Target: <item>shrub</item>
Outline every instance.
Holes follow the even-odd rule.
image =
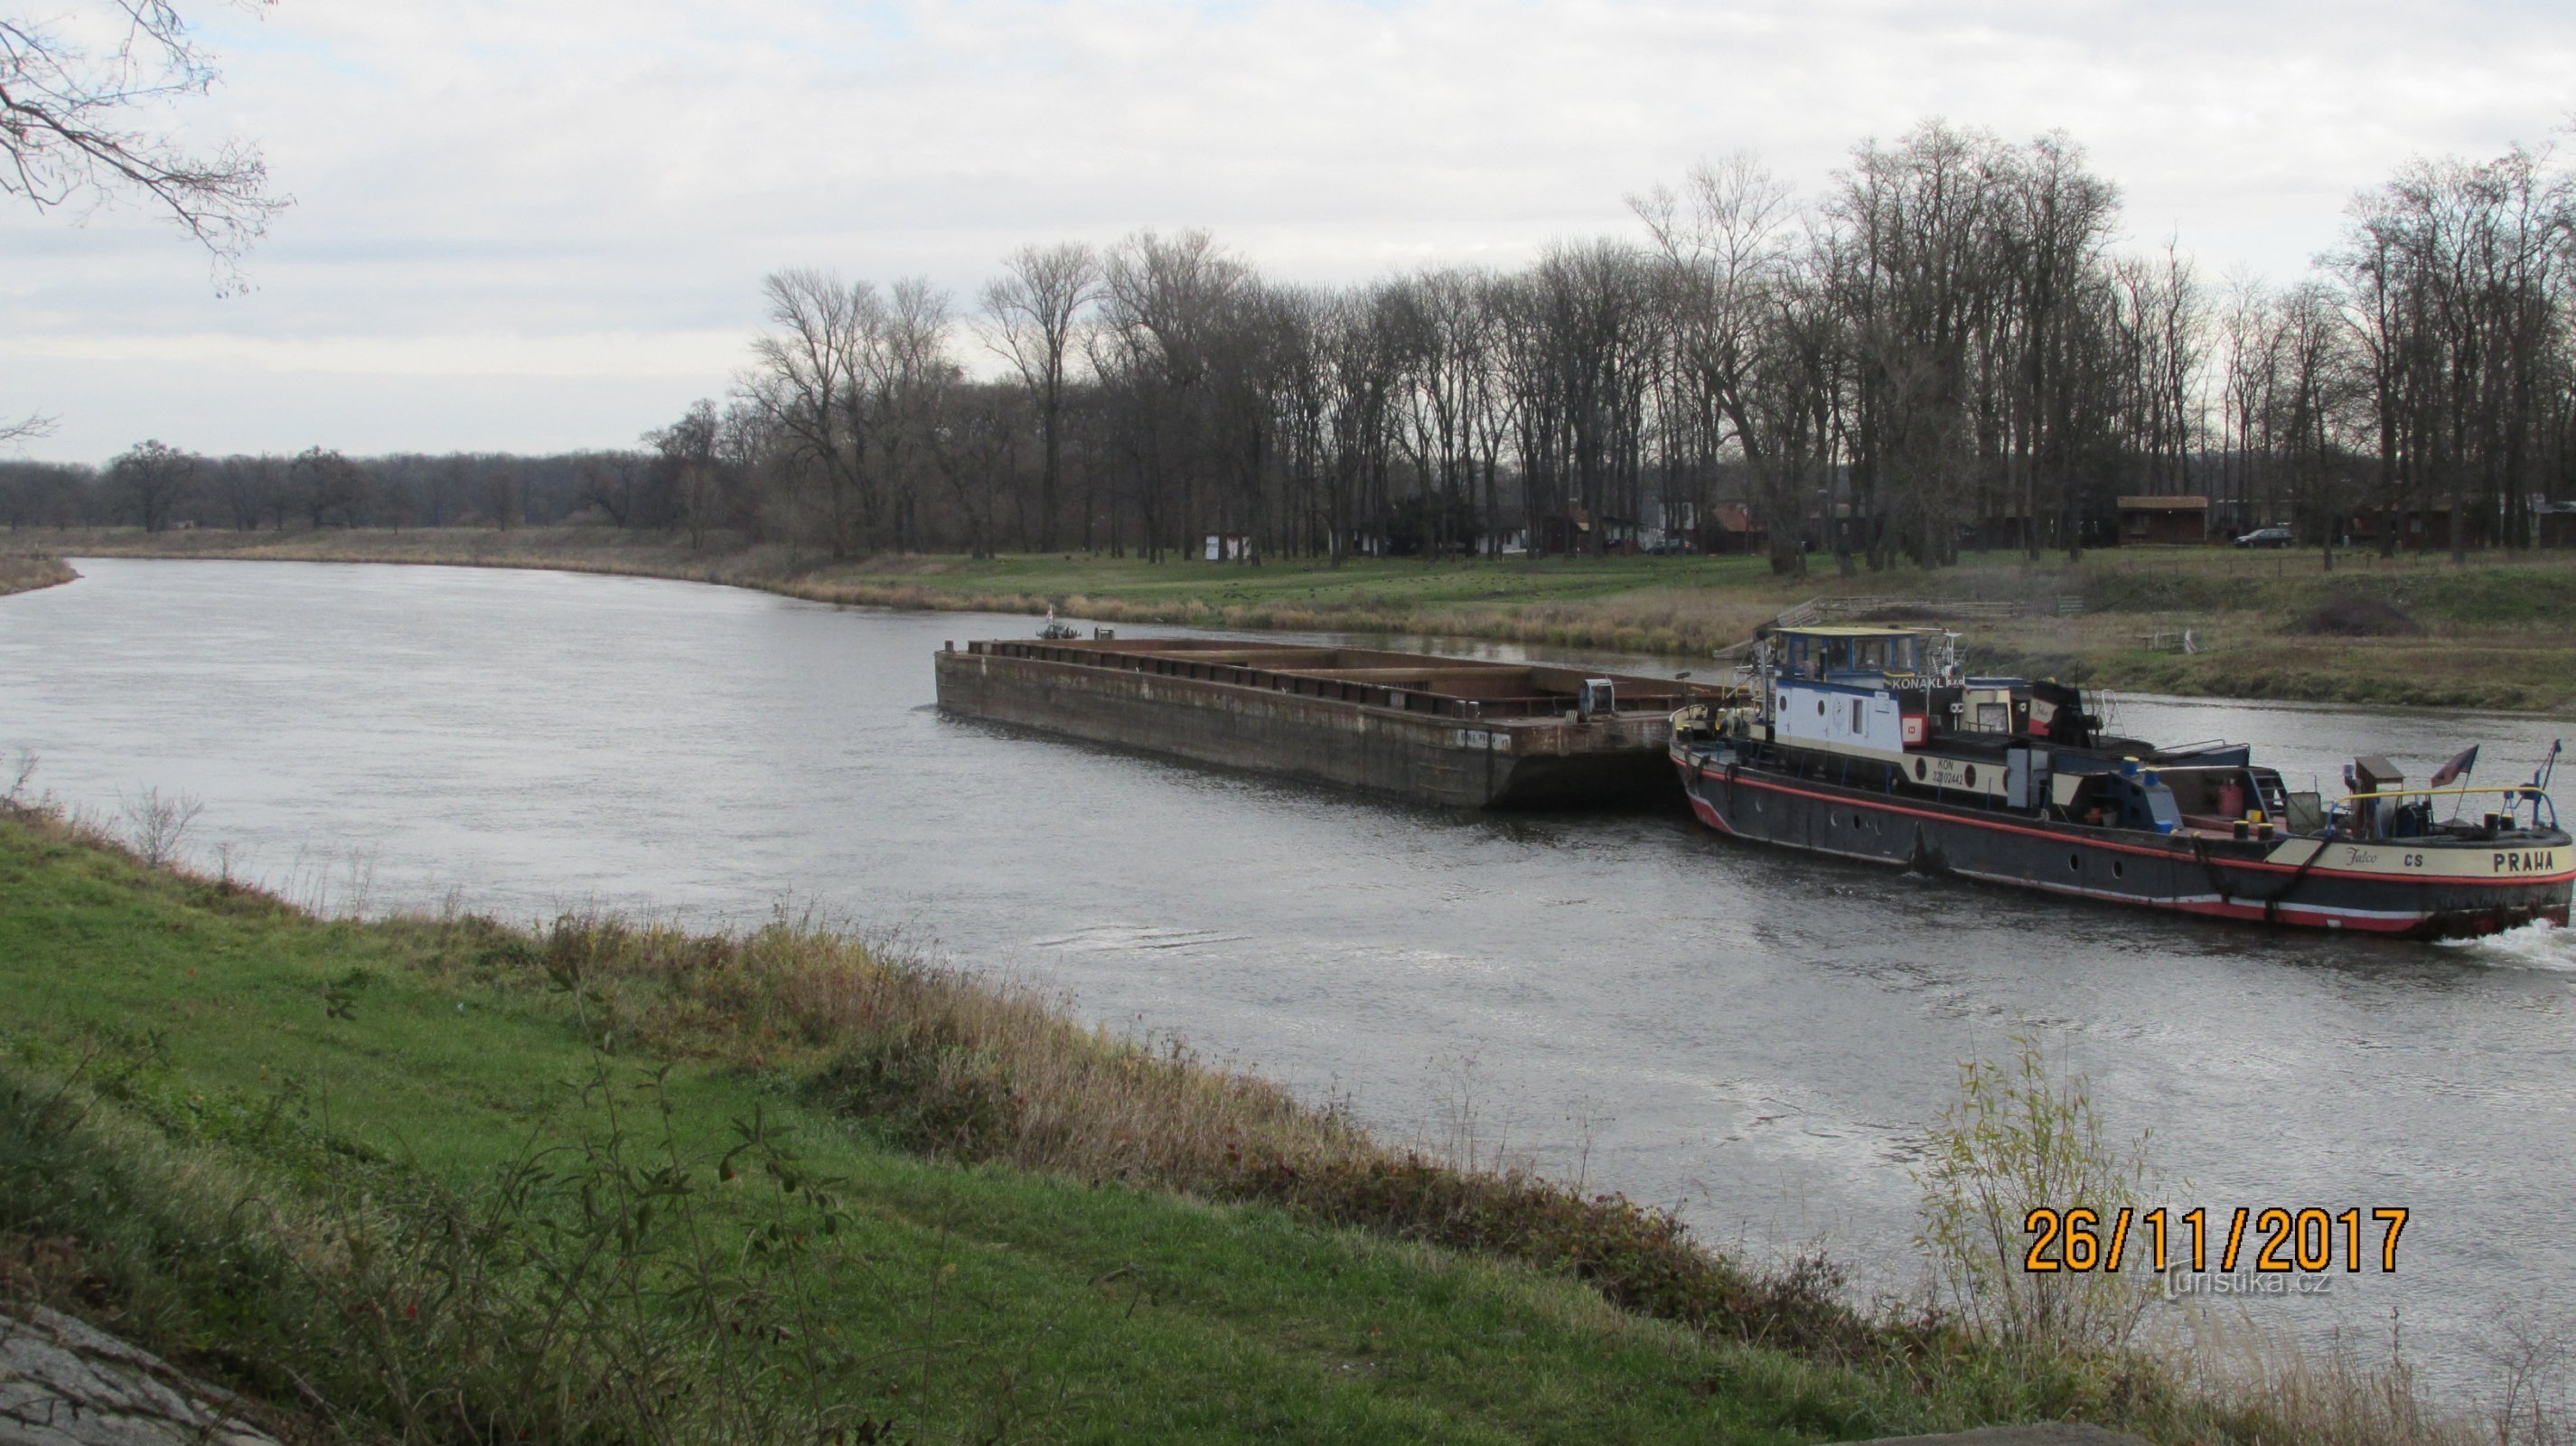
[[[1943,1110],[1929,1136],[1925,1163],[1913,1173],[1923,1192],[1919,1245],[1929,1254],[1951,1309],[1983,1333],[2016,1348],[2054,1355],[2115,1352],[2127,1344],[2151,1299],[2152,1274],[2135,1270],[2027,1271],[2032,1211],[2090,1207],[2106,1223],[2138,1202],[2146,1172],[2144,1134],[2124,1154],[2106,1142],[2083,1076],[2056,1077],[2034,1037],[2016,1034],[2013,1061],[1978,1060],[1962,1064],[1959,1099]]]

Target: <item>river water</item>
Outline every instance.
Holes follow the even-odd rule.
[[[1388,1135],[1509,1150],[1553,1172],[1680,1209],[1706,1237],[1765,1256],[1822,1244],[1869,1290],[1915,1286],[1913,1161],[1965,1058],[2001,1054],[2019,1029],[2086,1076],[2114,1135],[2145,1131],[2173,1207],[2410,1207],[2396,1275],[2332,1273],[2330,1293],[2252,1303],[2257,1319],[2307,1337],[2385,1338],[2392,1310],[2436,1379],[2473,1380],[2479,1336],[2551,1286],[2575,1286],[2576,952],[2564,930],[2454,947],[2264,932],[1844,867],[1724,842],[1673,809],[1594,815],[1449,815],[1009,733],[936,714],[930,654],[946,639],[1028,635],[1029,618],[852,611],[694,584],[532,572],[264,563],[91,560],[76,584],[0,600],[0,750],[38,754],[37,785],[104,815],[151,787],[203,801],[187,851],[334,910],[465,906],[518,918],[589,905],[715,923],[759,922],[780,908],[925,940],[955,960],[1060,986],[1083,1018],[1184,1037],[1203,1054],[1351,1104]],[[2485,746],[2478,782],[2524,779],[2564,719],[2122,698],[2122,731],[2173,741],[2225,736],[2331,783],[2354,752],[2386,752],[2415,778],[2472,741]]]

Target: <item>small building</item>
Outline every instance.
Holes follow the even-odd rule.
[[[1223,533],[1204,535],[1203,560],[1210,562],[1228,561],[1233,562],[1253,560],[1255,555],[1251,537],[1245,534]]]
[[[2420,506],[2366,508],[2354,514],[2349,536],[2355,546],[2366,548],[2384,546],[2392,533],[2394,537],[2393,550],[2438,551],[2449,549],[2455,501],[2447,495]],[[2487,510],[2473,507],[2462,516],[2463,545],[2481,549],[2490,545],[2492,528]]]
[[[2210,503],[2205,495],[2141,496],[2117,497],[2119,543],[2125,545],[2185,544],[2198,545],[2209,541],[2208,522]]]
[[[1564,511],[1541,516],[1535,539],[1541,555],[1555,556],[1633,553],[1638,550],[1640,527],[1635,519],[1595,513],[1578,505],[1569,505]]]
[[[2576,502],[2543,503],[2534,505],[2534,532],[2537,545],[2544,548],[2576,548]]]
[[[1742,555],[1762,552],[1767,544],[1767,531],[1755,520],[1747,506],[1738,502],[1712,506],[1699,519],[1693,540],[1699,552],[1711,555]]]

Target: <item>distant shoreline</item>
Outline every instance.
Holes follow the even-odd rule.
[[[1074,554],[989,558],[894,553],[840,561],[779,544],[720,539],[695,549],[682,537],[586,525],[519,529],[373,529],[243,533],[203,529],[148,534],[129,528],[21,535],[59,552],[114,556],[504,567],[655,577],[747,588],[810,601],[911,610],[1063,615],[1072,620],[1254,630],[1396,634],[1550,645],[1703,660],[1789,608],[1821,595],[2017,602],[2074,600],[2071,613],[2033,606],[2017,616],[1961,626],[1972,667],[2176,696],[2548,713],[2576,708],[2576,552],[2499,554],[2456,567],[2442,557],[2347,555],[2327,574],[2311,555],[2177,547],[2098,550],[2077,564],[1987,553],[1950,568],[1838,576],[1823,557],[1807,579],[1773,577],[1762,557],[1626,557],[1450,561],[1270,559],[1256,566]],[[68,570],[17,588],[70,580]]]

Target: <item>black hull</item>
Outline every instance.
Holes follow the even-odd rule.
[[[1730,836],[1863,862],[1900,866],[2071,896],[2220,918],[2420,937],[2474,936],[2541,920],[2567,924],[2576,857],[2562,834],[2547,852],[2521,851],[2537,868],[2529,874],[2492,877],[2408,877],[2324,866],[2353,859],[2349,846],[2289,850],[2300,862],[2283,861],[2275,844],[2103,830],[1901,794],[1860,789],[1692,753],[1677,746],[1673,752],[1691,807],[1702,822]],[[2488,853],[2459,850],[2458,861],[2484,868]],[[2410,857],[2406,846],[2385,848],[2392,862]]]

